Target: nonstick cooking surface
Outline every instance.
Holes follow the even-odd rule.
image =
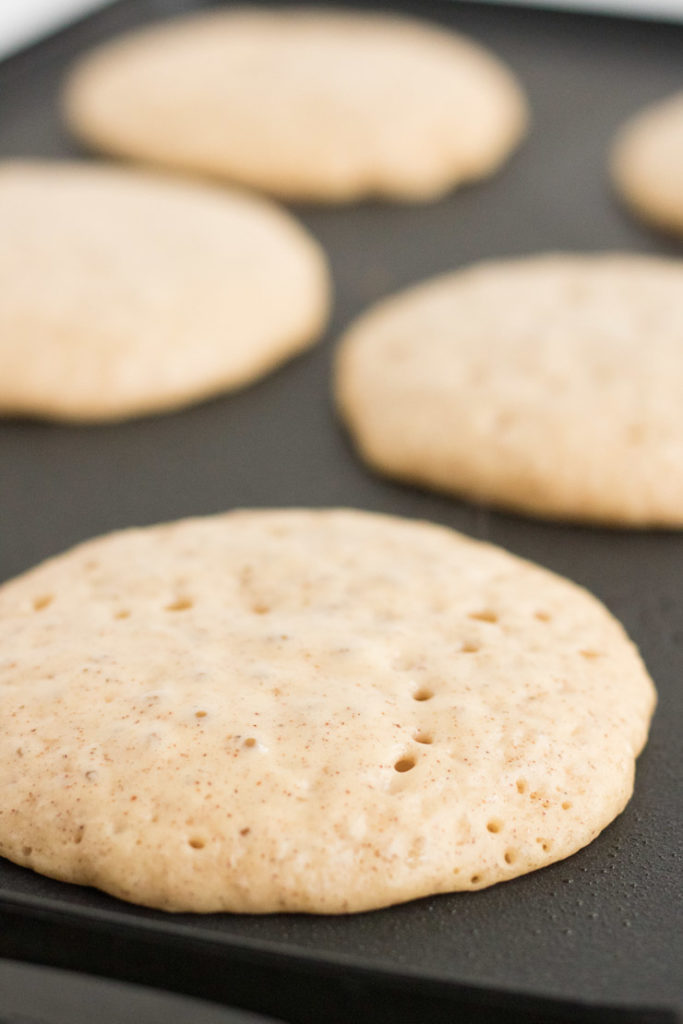
[[[150,946],[173,937],[178,963],[186,946],[206,938],[226,963],[241,949],[332,960],[497,988],[616,1003],[681,1007],[680,883],[683,842],[680,809],[683,649],[683,534],[619,532],[556,525],[505,515],[378,479],[356,459],[330,408],[330,359],[338,332],[370,302],[418,279],[483,258],[547,250],[630,250],[683,256],[683,246],[632,221],[611,195],[604,168],[606,146],[615,127],[636,108],[682,86],[683,26],[447,2],[415,4],[412,9],[461,29],[493,47],[518,72],[531,98],[534,122],[529,140],[496,177],[426,206],[365,205],[294,209],[329,251],[336,288],[336,309],[330,331],[318,347],[247,390],[178,413],[114,426],[74,428],[23,421],[0,421],[0,579],[5,579],[83,539],[117,528],[246,506],[350,506],[434,520],[497,543],[588,586],[621,619],[641,649],[661,696],[648,747],[639,761],[635,795],[626,812],[591,845],[565,862],[485,891],[437,897],[350,918],[295,916],[170,916],[129,906],[95,891],[54,882],[0,860],[0,954],[63,962],[65,954],[58,937],[32,948],[35,923],[50,917],[68,934],[69,925],[110,928],[125,939],[149,933]],[[58,120],[56,93],[66,65],[78,52],[122,29],[190,5],[127,0],[0,65],[0,154],[66,156],[79,154]]]

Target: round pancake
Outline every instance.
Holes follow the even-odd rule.
[[[612,178],[619,192],[635,212],[658,227],[683,235],[683,90],[649,107],[627,122],[619,132],[612,148],[611,161]]]
[[[492,55],[475,43],[436,25],[400,16],[316,8],[238,8],[191,15],[140,30],[106,44],[78,61],[67,83],[63,105],[69,127],[87,144],[111,153],[222,177],[280,195],[315,201],[346,201],[370,194],[401,200],[427,200],[462,182],[491,174],[502,162],[526,130],[526,103],[512,74]]]
[[[0,164],[0,412],[70,420],[107,420],[169,410],[251,382],[313,342],[327,319],[329,286],[325,260],[320,248],[290,216],[258,197],[100,165],[67,162],[11,161]]]
[[[557,254],[481,264],[432,280],[381,303],[352,325],[341,344],[337,362],[336,393],[338,405],[365,460],[386,474],[486,503],[540,516],[614,525],[681,527],[683,516],[683,262],[626,254],[574,255]]]
[[[606,609],[582,589],[531,564],[442,527],[355,511],[241,511],[115,534],[83,545],[0,587],[0,854],[50,876],[101,888],[121,898],[166,910],[337,913],[366,910],[433,893],[486,887],[564,858],[592,840],[623,808],[632,793],[635,758],[645,741],[655,691],[635,649]]]

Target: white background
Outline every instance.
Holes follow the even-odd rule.
[[[612,13],[631,14],[653,18],[666,18],[683,22],[683,0],[497,0],[497,2],[512,2],[533,4],[537,6],[554,7],[569,9],[578,9]]]
[[[103,0],[0,0],[0,56],[7,54],[82,15],[98,6],[103,6]]]
[[[106,0],[0,0],[0,56],[5,55],[96,7],[103,5]],[[665,17],[683,21],[683,0],[525,0],[538,5],[636,14],[654,18]],[[507,0],[507,2],[521,2],[521,0]]]

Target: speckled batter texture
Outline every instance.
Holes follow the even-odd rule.
[[[683,261],[624,254],[574,255],[555,254],[481,264],[428,282],[382,302],[352,325],[339,347],[336,381],[336,401],[364,458],[382,472],[462,496],[540,516],[613,525],[681,527],[683,519]]]
[[[209,11],[144,29],[105,45],[79,61],[67,83],[64,101],[68,124],[84,142],[106,151],[235,180],[276,194],[316,201],[346,201],[370,194],[405,200],[433,198],[461,182],[488,175],[500,165],[524,133],[527,119],[526,102],[511,72],[479,45],[436,25],[404,17],[320,8],[254,8]]]
[[[24,414],[67,420],[111,420],[172,409],[251,382],[313,342],[326,322],[329,302],[328,276],[323,252],[294,219],[269,202],[241,193],[98,164],[19,160],[0,163],[0,414]]]
[[[246,511],[115,534],[83,545],[0,587],[0,854],[53,877],[99,887],[124,899],[173,911],[301,911],[339,913],[375,908],[427,894],[488,886],[566,857],[593,839],[623,808],[632,793],[635,758],[645,741],[655,691],[639,657],[619,625],[589,593],[539,568],[441,527],[355,511]]]
[[[683,235],[683,90],[647,108],[624,125],[616,137],[611,154],[611,170],[613,181],[624,199],[640,216],[661,228]]]

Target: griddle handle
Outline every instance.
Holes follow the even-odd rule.
[[[683,1024],[677,1011],[665,1008],[619,1007],[512,993],[353,965],[336,959],[284,953],[258,945],[226,945],[205,934],[139,924],[132,929],[121,916],[82,909],[82,919],[65,919],[62,908],[36,900],[30,913],[26,900],[20,908],[0,899],[0,956],[74,969],[189,995],[274,1017],[291,1024]]]

